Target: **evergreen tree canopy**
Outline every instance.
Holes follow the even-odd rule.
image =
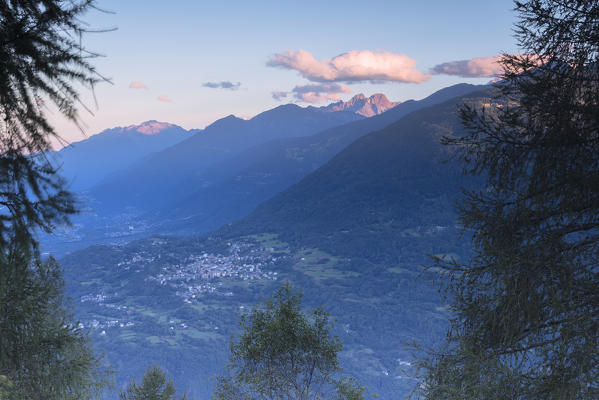
[[[54,107],[67,119],[79,125],[78,108],[81,104],[77,86],[90,88],[101,79],[89,61],[94,56],[81,46],[81,37],[85,30],[80,18],[86,11],[94,7],[94,0],[0,0],[0,398],[5,399],[86,399],[100,394],[106,382],[106,375],[93,353],[87,336],[75,321],[64,298],[62,271],[53,258],[43,262],[38,251],[35,236],[40,229],[51,232],[55,224],[68,221],[68,216],[76,211],[73,196],[65,189],[63,181],[44,153],[50,149],[50,139],[60,138],[45,116]]]
[[[486,177],[484,190],[467,192],[460,205],[461,223],[473,235],[474,255],[467,264],[444,264],[453,277],[446,293],[454,311],[445,351],[431,355],[423,364],[426,372],[422,393],[425,399],[595,399],[599,397],[599,61],[599,3],[595,0],[531,0],[525,2],[515,1],[515,9],[519,16],[515,32],[521,48],[521,54],[506,54],[500,59],[505,73],[495,86],[498,94],[495,103],[482,108],[466,105],[461,110],[462,120],[468,132],[464,137],[446,138],[446,144],[456,146],[459,154],[466,162],[466,172]]]
[[[68,214],[75,212],[73,198],[64,188],[64,184],[44,154],[50,147],[50,139],[60,137],[46,118],[50,106],[56,107],[63,116],[79,125],[78,108],[82,105],[76,85],[91,88],[102,79],[88,61],[96,55],[89,52],[81,45],[81,38],[86,28],[79,18],[94,5],[94,0],[1,0],[0,5],[0,92],[0,207],[0,244],[6,243],[11,230],[18,229],[24,234],[40,228],[50,231],[55,223],[64,222]]]
[[[33,256],[29,247],[25,244],[10,248],[6,253],[0,254],[0,337],[0,398],[9,400],[18,399],[51,399],[62,400],[88,399],[100,395],[107,382],[105,371],[99,367],[99,360],[93,353],[88,336],[83,329],[75,323],[68,303],[64,297],[64,283],[60,266],[51,258],[44,262]]]

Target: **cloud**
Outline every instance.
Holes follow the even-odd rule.
[[[374,52],[367,50],[353,50],[342,54],[331,59],[317,60],[308,52],[300,49],[299,51],[287,51],[275,54],[267,63],[268,66],[297,70],[303,76],[311,81],[318,82],[359,82],[368,81],[375,82],[388,81],[408,83],[420,83],[426,81],[431,77],[415,69],[416,61],[405,55],[386,52]]]
[[[237,90],[241,86],[241,82],[233,83],[229,81],[223,81],[219,82],[206,82],[201,85],[205,87],[217,89]]]
[[[157,97],[157,100],[162,102],[173,103],[173,100],[168,97],[169,96],[163,95],[161,95]]]
[[[350,87],[343,85],[339,85],[335,83],[324,83],[322,84],[317,84],[297,85],[290,91],[276,91],[271,93],[273,98],[279,101],[289,97],[291,94],[296,99],[303,102],[314,103],[318,103],[324,101],[339,100],[339,93],[351,93]]]
[[[292,92],[295,98],[301,101],[312,103],[316,103],[324,101],[339,100],[339,93],[351,93],[351,89],[347,86],[333,83],[331,84],[319,84],[297,85],[293,88]]]
[[[290,92],[282,91],[275,91],[271,92],[271,94],[274,99],[278,101],[280,101],[285,98],[287,98]]]
[[[437,74],[454,75],[467,78],[472,77],[495,77],[500,75],[503,71],[500,64],[497,62],[500,60],[500,56],[495,56],[493,57],[480,57],[467,60],[462,60],[447,62],[437,65],[431,69],[431,74]]]
[[[134,89],[147,89],[147,86],[142,82],[138,81],[134,81],[130,83],[129,88]]]

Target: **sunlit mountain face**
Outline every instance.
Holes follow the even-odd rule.
[[[347,101],[340,101],[320,108],[326,111],[340,111],[342,110],[355,112],[357,114],[367,117],[371,117],[382,113],[402,103],[400,102],[390,102],[385,95],[380,93],[378,93],[368,97],[362,94],[358,94]]]

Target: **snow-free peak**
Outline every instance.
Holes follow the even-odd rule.
[[[384,94],[378,93],[367,98],[365,95],[360,93],[354,96],[349,100],[345,102],[341,101],[320,108],[324,111],[330,112],[339,111],[349,111],[368,117],[380,114],[400,104],[402,102],[391,102]]]

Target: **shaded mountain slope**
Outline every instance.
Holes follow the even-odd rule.
[[[304,177],[328,161],[336,154],[358,138],[371,132],[381,129],[414,111],[482,88],[474,85],[461,84],[443,89],[420,101],[407,101],[380,115],[331,128],[311,136],[274,140],[252,147],[222,161],[179,175],[180,181],[175,178],[165,184],[158,178],[155,188],[159,193],[136,199],[153,211],[146,211],[133,207],[117,206],[128,191],[136,193],[136,181],[130,181],[128,188],[118,191],[118,186],[104,194],[117,199],[113,209],[94,199],[93,193],[82,198],[90,208],[77,217],[74,225],[61,235],[44,239],[44,250],[59,254],[97,243],[122,243],[154,233],[171,234],[195,234],[207,232],[249,214],[259,204],[299,181]],[[235,127],[246,122],[230,116],[215,123],[221,129]],[[154,184],[153,175],[150,170],[147,174],[147,180],[140,174],[141,188]],[[171,164],[157,162],[147,167],[161,171]],[[122,203],[135,205],[135,201]],[[128,181],[124,180],[121,184],[126,185]]]
[[[213,229],[250,213],[257,205],[290,186],[331,159],[337,153],[361,136],[380,129],[416,110],[445,101],[449,98],[480,90],[480,86],[462,84],[443,89],[420,101],[407,101],[380,115],[332,128],[308,137],[276,140],[248,149],[234,158],[208,168],[202,173],[185,182],[184,189],[197,188],[194,192],[186,196],[182,193],[171,193],[176,201],[147,217],[157,222],[164,221],[160,225],[163,232],[190,233],[200,233]]]
[[[240,119],[231,115],[215,122],[204,130],[190,138],[158,153],[153,154],[124,170],[117,172],[90,190],[92,195],[104,209],[117,210],[129,206],[149,210],[168,200],[170,192],[176,185],[212,164],[225,159],[252,146],[277,138],[293,137],[310,135],[333,126],[363,118],[359,115],[343,111],[330,113],[289,104],[262,113],[249,120]]]
[[[450,150],[440,145],[439,140],[442,136],[459,133],[462,128],[455,109],[463,98],[459,97],[443,103],[414,112],[388,127],[358,139],[326,164],[293,186],[261,205],[247,217],[222,229],[221,233],[237,235],[264,232],[276,233],[287,242],[305,246],[317,246],[335,254],[364,257],[375,260],[395,259],[412,250],[403,245],[409,235],[436,230],[455,230],[454,202],[460,193],[460,186],[473,184],[471,178],[464,178],[461,173],[461,166],[450,160]],[[464,96],[468,101],[489,102],[489,92],[483,91]]]

